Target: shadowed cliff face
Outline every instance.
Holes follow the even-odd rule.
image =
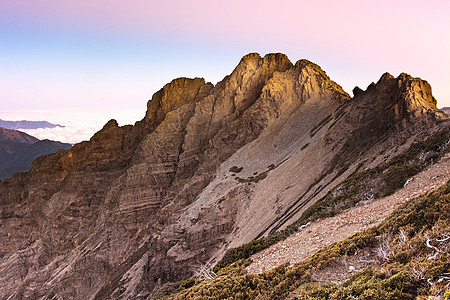
[[[402,74],[396,79],[386,74],[366,91],[356,90],[353,100],[315,64],[302,59],[294,65],[282,54],[269,54],[262,58],[256,53],[244,56],[234,71],[215,86],[200,79],[179,78],[164,86],[148,103],[146,116],[134,126],[118,127],[114,120],[109,122],[87,142],[80,143],[68,150],[37,159],[31,171],[0,182],[0,283],[1,299],[52,296],[63,299],[74,297],[78,299],[146,299],[162,284],[190,276],[195,266],[220,257],[225,250],[293,222],[298,214],[339,182],[361,162],[366,161],[365,166],[385,160],[411,142],[439,129],[446,117],[436,109],[430,86],[424,81]],[[240,173],[229,172],[232,166],[243,167]],[[337,176],[343,165],[348,165],[347,170]],[[295,202],[300,198],[306,199],[301,204]]]

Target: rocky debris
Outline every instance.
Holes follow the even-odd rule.
[[[285,263],[295,264],[332,244],[340,241],[356,233],[378,225],[390,214],[396,209],[413,198],[433,190],[450,180],[450,156],[448,153],[442,160],[410,179],[404,188],[389,196],[382,198],[368,200],[360,202],[354,207],[348,209],[336,216],[317,220],[304,227],[299,232],[280,242],[252,256],[252,264],[247,267],[248,272],[257,273],[271,269]],[[354,256],[346,257],[319,271],[313,276],[315,281],[326,283],[342,283],[353,273],[360,271],[377,259],[372,253],[361,253]]]
[[[352,99],[315,64],[303,59],[294,65],[282,54],[249,54],[243,58],[234,71],[215,86],[200,79],[179,78],[164,86],[148,103],[146,117],[132,126],[119,127],[113,119],[87,142],[74,145],[71,149],[35,160],[31,171],[0,182],[0,291],[3,298],[38,298],[43,297],[89,299],[148,299],[163,283],[185,279],[192,275],[195,268],[209,261],[220,258],[228,248],[247,242],[279,225],[284,226],[294,221],[299,214],[352,172],[362,163],[364,167],[384,160],[401,151],[416,139],[421,139],[445,126],[447,122],[436,122],[439,112],[432,105],[426,84],[421,81],[405,76],[394,79],[387,76],[378,84]],[[231,166],[243,169],[239,175],[245,178],[266,172],[264,180],[241,183],[232,177]]]

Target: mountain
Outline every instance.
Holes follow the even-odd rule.
[[[444,155],[449,122],[449,117],[437,108],[428,82],[403,73],[395,78],[387,73],[365,90],[355,87],[353,99],[317,65],[302,59],[293,65],[284,54],[250,54],[243,57],[231,74],[215,85],[200,79],[178,78],[167,84],[148,101],[146,116],[134,125],[119,127],[114,119],[110,121],[88,141],[37,159],[28,173],[17,174],[0,182],[0,241],[0,289],[4,298],[149,299],[166,283],[188,279],[197,268],[211,262],[224,266],[246,251],[231,250],[260,238],[271,237],[290,228],[314,208],[329,202],[351,207],[353,198],[371,194],[375,198],[389,193],[404,185],[407,179]]]
[[[0,142],[8,141],[13,142],[25,143],[30,144],[37,142],[39,139],[20,131],[7,129],[2,127],[0,127]]]
[[[40,140],[28,134],[15,130],[11,130],[0,127],[0,179],[9,178],[13,173],[24,172],[30,170],[32,162],[37,157],[57,152],[60,149],[69,149],[72,145],[64,143],[47,140]]]
[[[450,115],[450,107],[444,107],[440,109],[448,115]]]
[[[18,121],[11,121],[1,120],[0,118],[0,127],[2,127],[8,129],[32,129],[47,128],[64,127],[64,126],[57,124],[53,124],[49,122],[45,121],[28,121],[24,120]]]

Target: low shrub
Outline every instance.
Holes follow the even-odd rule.
[[[243,167],[232,166],[229,170],[230,172],[235,173],[240,173],[243,169]]]
[[[223,267],[213,279],[196,283],[192,286],[169,297],[171,299],[283,299],[287,298],[302,299],[415,299],[419,295],[443,296],[448,281],[446,277],[450,266],[450,239],[446,239],[450,234],[450,181],[434,192],[419,197],[395,211],[382,224],[366,231],[358,233],[319,252],[302,262],[290,267],[286,264],[260,274],[248,274],[245,270],[250,260],[242,259]],[[358,250],[376,247],[378,239],[389,236],[389,241],[393,254],[390,259],[368,267],[355,275],[342,284],[322,284],[311,282],[311,276],[315,271],[327,266],[341,256],[352,255]],[[427,246],[428,242],[432,247]]]

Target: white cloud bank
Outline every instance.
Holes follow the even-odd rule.
[[[104,112],[92,111],[85,112],[81,111],[16,111],[0,112],[0,119],[13,121],[18,120],[43,121],[47,121],[55,124],[59,124],[66,127],[45,128],[35,129],[18,129],[39,139],[46,139],[74,144],[82,141],[89,140],[93,134],[100,130],[110,119],[116,119],[120,126],[129,124],[133,124],[143,118],[145,114],[145,109],[142,110],[102,111]]]

